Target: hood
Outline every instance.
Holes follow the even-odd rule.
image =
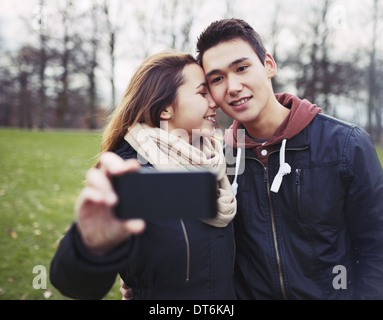
[[[274,95],[279,103],[290,110],[289,114],[275,132],[273,136],[264,143],[258,142],[245,135],[245,142],[238,141],[237,137],[238,129],[245,129],[242,124],[235,120],[230,128],[225,132],[225,143],[230,146],[234,147],[238,150],[237,154],[235,175],[232,186],[232,190],[236,195],[237,189],[237,179],[243,148],[252,150],[265,167],[267,166],[267,156],[261,154],[262,150],[267,150],[266,155],[273,151],[281,144],[279,157],[280,163],[279,171],[275,177],[271,186],[271,191],[277,193],[283,180],[283,176],[291,172],[291,168],[289,164],[285,162],[285,155],[286,141],[292,138],[301,132],[314,118],[319,113],[323,111],[320,108],[306,100],[302,100],[291,94],[284,93]]]
[[[239,147],[250,148],[255,148],[262,145],[264,147],[274,145],[279,143],[284,139],[290,139],[302,131],[313,119],[318,113],[322,112],[320,108],[306,100],[302,100],[291,94],[284,93],[275,95],[279,103],[290,110],[289,114],[270,139],[264,144],[255,141],[246,135],[245,138],[245,144],[237,141],[237,129],[245,129],[242,124],[235,120],[228,130],[226,131],[225,138],[225,143],[235,148]]]

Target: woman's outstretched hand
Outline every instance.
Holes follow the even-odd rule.
[[[117,155],[111,152],[106,152],[100,158],[100,167],[91,169],[87,172],[86,181],[87,185],[82,191],[77,201],[75,209],[77,217],[77,226],[84,244],[91,253],[95,255],[104,255],[116,247],[131,235],[143,232],[145,228],[145,224],[144,220],[138,219],[122,220],[117,218],[114,214],[113,207],[118,203],[118,198],[113,188],[110,177],[128,172],[134,172],[139,170],[140,166],[139,162],[133,159],[125,161]]]

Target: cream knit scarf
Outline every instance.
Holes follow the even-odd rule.
[[[150,126],[142,123],[138,123],[130,128],[124,138],[138,153],[140,162],[144,161],[151,164],[159,170],[209,170],[216,174],[218,183],[218,197],[217,204],[218,212],[216,218],[202,221],[210,225],[217,227],[225,227],[234,217],[236,213],[236,199],[231,189],[230,183],[226,175],[226,163],[222,148],[221,143],[214,138],[203,138],[202,145],[198,148],[191,145],[179,137],[159,128]]]

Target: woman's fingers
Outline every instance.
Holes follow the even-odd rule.
[[[113,175],[119,175],[128,172],[133,172],[138,171],[140,167],[140,163],[135,159],[124,160],[117,155],[111,152],[106,152],[100,156],[100,166],[101,170],[105,172],[108,176]]]
[[[120,288],[120,292],[122,295],[122,300],[130,300],[134,297],[133,294],[133,290],[125,284],[123,280],[120,277],[120,284],[121,284]]]
[[[124,226],[125,230],[131,234],[137,234],[142,233],[145,229],[146,225],[144,220],[140,219],[130,219],[124,221]]]
[[[118,202],[117,197],[109,195],[109,196],[97,189],[92,187],[85,187],[81,192],[79,196],[75,205],[75,212],[79,215],[85,211],[89,211],[89,205],[95,206],[95,205],[100,207],[103,206],[111,208]]]
[[[111,152],[105,152],[100,158],[100,169],[93,168],[88,171],[86,177],[88,186],[97,189],[101,192],[105,194],[105,204],[110,205],[115,205],[117,202],[117,197],[114,191],[110,178],[110,176],[122,174],[128,172],[134,172],[139,170],[140,166],[139,161],[132,159],[125,161],[115,154]]]
[[[77,224],[84,243],[90,252],[96,255],[101,255],[105,254],[114,248],[123,241],[133,234],[138,234],[144,231],[145,227],[145,223],[142,219],[126,220],[121,220],[115,216],[113,208],[118,202],[118,198],[114,190],[111,180],[112,176],[139,170],[140,166],[137,160],[125,161],[118,156],[108,151],[100,157],[100,169],[93,168],[89,170],[86,177],[87,181],[87,185],[81,192],[76,204]]]
[[[112,184],[110,180],[101,170],[93,168],[88,171],[86,176],[88,188],[95,191],[98,191],[103,194],[103,199],[107,205],[114,206],[117,202],[117,196],[114,191]]]

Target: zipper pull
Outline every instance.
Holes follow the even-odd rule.
[[[296,179],[295,181],[296,185],[300,185],[300,181],[301,169],[296,169]]]
[[[264,182],[266,182],[267,184],[268,180],[268,167],[265,167],[264,170]]]

